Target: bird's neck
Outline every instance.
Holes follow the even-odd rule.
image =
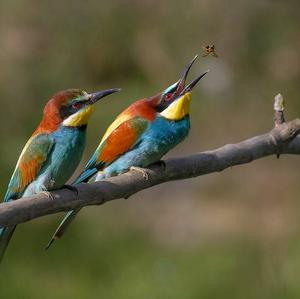
[[[118,118],[131,118],[137,116],[142,117],[150,121],[154,120],[156,115],[156,110],[154,104],[148,99],[142,99],[137,101],[131,105],[125,110],[120,114]]]
[[[65,126],[70,127],[80,127],[85,126],[87,125],[90,118],[95,109],[94,105],[90,105],[88,106],[87,106],[83,109],[80,110],[74,114],[70,115],[70,116],[63,120],[62,124]]]
[[[59,127],[62,121],[60,116],[58,114],[57,114],[50,115],[44,115],[39,125],[33,134],[34,135],[41,133],[50,133],[56,131]]]
[[[191,93],[186,93],[186,94],[182,96],[175,101],[171,104],[164,110],[160,113],[161,116],[169,120],[176,121],[178,121],[184,118],[189,115],[190,106],[191,98]]]
[[[61,125],[59,128],[61,128],[80,131],[85,131],[87,127],[87,124],[82,125],[78,126],[66,126],[62,124]]]

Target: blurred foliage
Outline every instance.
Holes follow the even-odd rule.
[[[22,147],[41,118],[42,108],[50,96],[59,90],[76,87],[92,91],[103,88],[122,87],[124,91],[100,103],[90,125],[85,161],[94,149],[107,126],[121,110],[136,99],[154,94],[176,80],[185,63],[196,53],[201,54],[203,44],[214,43],[220,58],[199,58],[193,69],[191,77],[210,67],[211,71],[194,92],[192,111],[192,131],[188,139],[168,155],[182,155],[219,146],[265,132],[272,127],[272,107],[274,95],[281,91],[287,102],[286,119],[299,118],[300,104],[298,92],[300,76],[299,1],[294,0],[284,1],[218,1],[214,0],[162,1],[144,0],[88,1],[0,0],[0,69],[1,120],[0,177],[1,195],[4,191]],[[61,215],[44,218],[19,226],[0,271],[0,298],[181,298],[298,298],[300,294],[298,278],[300,272],[299,213],[299,157],[271,157],[223,173],[159,186],[138,194],[126,202],[118,201],[99,208],[86,208],[66,236],[47,253],[42,250]]]

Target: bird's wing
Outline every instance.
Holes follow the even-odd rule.
[[[31,137],[26,144],[20,156],[13,174],[9,183],[7,191],[4,198],[4,201],[8,201],[19,198],[23,193],[28,185],[37,178],[38,174],[48,157],[50,152],[53,148],[54,142],[53,138],[47,134],[41,133]]]
[[[139,116],[135,116],[123,122],[113,130],[110,133],[106,138],[101,141],[99,148],[97,159],[97,163],[101,163],[110,164],[118,157],[134,147],[138,141],[141,136],[149,125],[149,120]]]
[[[87,180],[91,177],[99,170],[110,164],[115,160],[121,155],[125,153],[131,149],[136,145],[140,138],[143,133],[149,125],[150,121],[143,117],[139,116],[125,117],[127,116],[119,116],[112,124],[108,129],[102,139],[98,147],[91,158],[88,162],[84,170],[80,176],[76,179],[75,183],[83,182]]]

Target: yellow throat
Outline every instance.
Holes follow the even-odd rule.
[[[63,121],[63,125],[65,126],[74,127],[78,127],[83,126],[88,124],[89,119],[95,108],[94,105],[89,105],[87,106],[76,113],[72,115],[71,115]]]
[[[159,114],[167,119],[172,120],[180,120],[182,119],[189,114],[191,98],[191,93],[187,92],[175,101]]]

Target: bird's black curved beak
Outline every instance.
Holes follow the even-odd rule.
[[[121,89],[119,88],[112,88],[114,89],[109,89],[96,92],[89,95],[89,101],[88,99],[89,104],[93,104],[100,100],[100,99],[109,95],[113,93],[121,91]]]
[[[192,91],[192,90],[196,85],[209,71],[208,69],[207,71],[206,71],[195,79],[182,90],[181,94],[185,94],[184,93]]]
[[[182,72],[180,78],[178,82],[176,93],[178,95],[180,95],[184,89],[185,87],[185,85],[186,79],[191,68],[196,59],[197,59],[198,55],[195,55],[195,56],[186,66]]]

